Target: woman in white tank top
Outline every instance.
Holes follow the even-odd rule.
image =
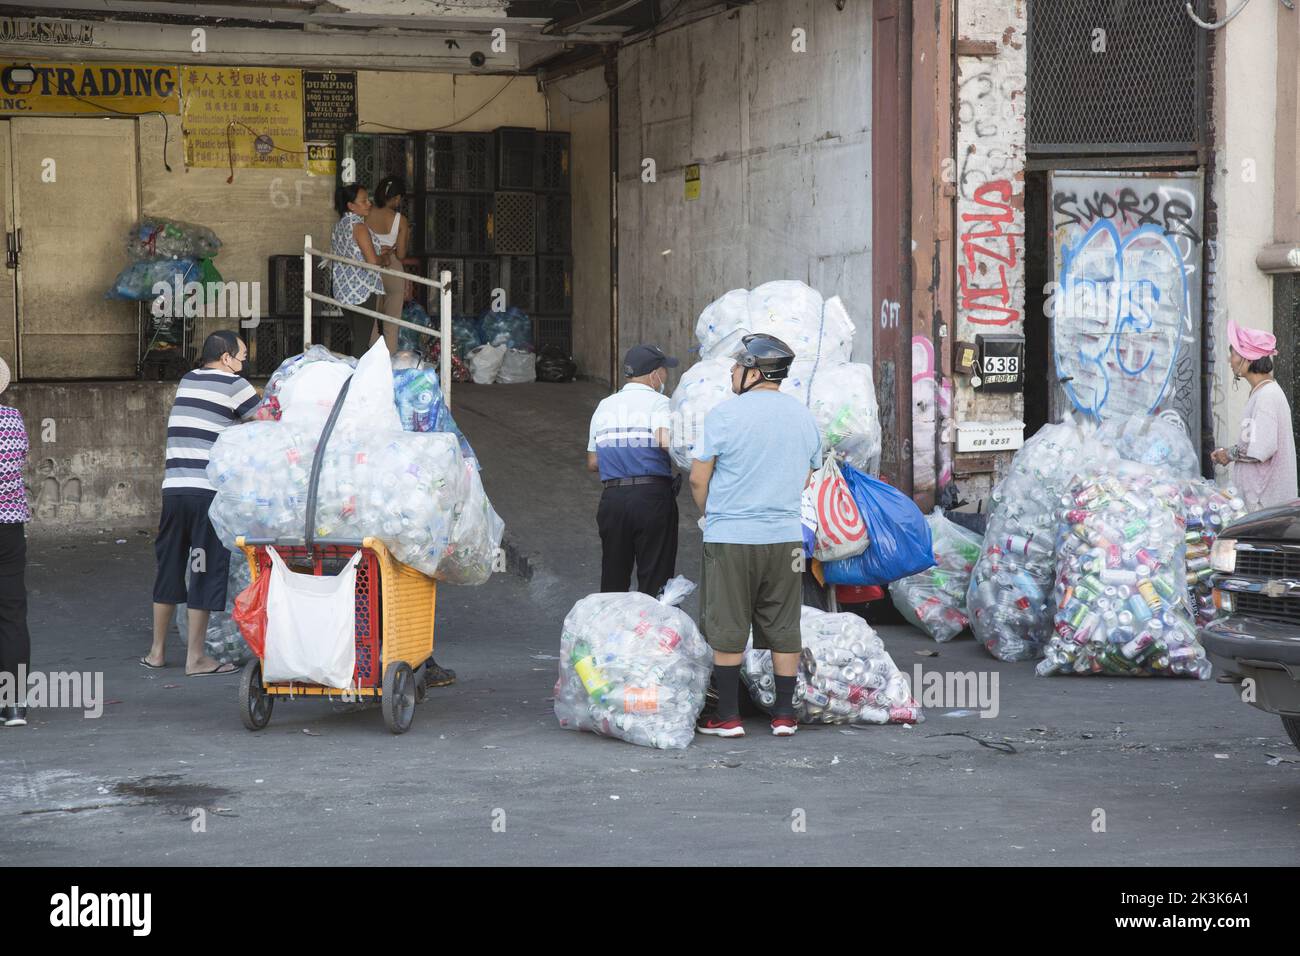
[[[365,222],[376,235],[380,264],[388,268],[402,270],[402,260],[408,253],[410,231],[407,219],[399,212],[405,191],[405,185],[401,178],[390,176],[381,180],[375,190],[373,207]],[[401,318],[408,282],[396,276],[382,275],[385,292],[380,302],[379,311],[395,318]],[[383,325],[382,332],[390,354],[397,352],[398,326],[391,323],[378,323]],[[372,342],[379,336],[377,331],[372,337]]]

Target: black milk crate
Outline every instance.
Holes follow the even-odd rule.
[[[495,188],[499,190],[534,190],[537,168],[537,130],[529,128],[500,127],[494,132],[497,172]]]
[[[477,316],[491,307],[494,293],[501,286],[498,262],[495,258],[468,258],[464,260],[464,280],[463,314]]]
[[[250,335],[249,373],[250,377],[270,377],[285,359],[302,352],[302,319],[300,315],[263,316]]]
[[[428,257],[425,261],[424,276],[434,280],[439,280],[441,271],[445,269],[452,273],[452,312],[459,315],[462,311],[462,303],[464,284],[464,260],[459,258]],[[439,311],[441,290],[418,283],[412,283],[418,289],[416,298],[427,312],[436,322]]]
[[[573,260],[572,256],[549,255],[537,257],[535,310],[540,313],[561,314],[572,313],[572,280]]]
[[[570,188],[570,134],[566,132],[539,132],[537,136],[535,181],[533,188],[539,192],[568,192]]]
[[[303,258],[299,255],[273,255],[268,257],[267,315],[301,315],[303,308]],[[325,267],[314,266],[312,289],[316,293],[332,297],[332,269],[328,260],[319,260]],[[340,308],[313,299],[312,306],[312,315],[342,315]]]
[[[408,192],[415,188],[416,161],[416,136],[405,134],[348,133],[340,137],[336,160],[337,164],[336,185],[343,185],[346,160],[352,160],[355,167],[355,182],[365,187],[372,196],[379,181],[389,175],[402,177]]]
[[[536,294],[536,258],[531,256],[498,256],[500,286],[504,289],[506,295],[505,308],[515,307],[530,313],[534,310]]]
[[[494,136],[490,133],[428,133],[421,136],[421,187],[424,191],[489,192],[494,190],[496,177]]]
[[[480,255],[492,253],[492,227],[493,195],[487,194],[429,193],[424,196],[422,247],[425,253],[448,256]]]
[[[498,255],[533,255],[535,251],[536,235],[536,207],[534,194],[525,192],[496,192],[494,196],[492,227],[493,251]]]
[[[568,254],[571,250],[572,227],[571,198],[570,193],[537,193],[536,198],[536,208],[535,245],[537,254]]]
[[[572,357],[572,316],[550,316],[540,315],[533,317],[534,331],[534,348],[539,354],[545,346],[557,346],[562,349],[566,356]]]
[[[313,324],[313,344],[324,344],[328,349],[343,355],[352,355],[352,339],[351,324],[347,318],[326,318],[317,320]]]

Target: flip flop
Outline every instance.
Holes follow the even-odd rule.
[[[149,669],[164,669],[166,665],[165,664],[153,664],[148,661],[146,656],[138,659],[138,663]]]
[[[186,674],[187,677],[224,676],[240,673],[240,668],[232,664],[227,663],[220,664],[214,669],[208,671],[191,674]],[[222,669],[229,667],[229,670]]]

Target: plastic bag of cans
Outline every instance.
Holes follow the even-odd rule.
[[[795,714],[801,723],[859,724],[916,723],[924,719],[905,676],[899,671],[880,639],[863,619],[850,613],[828,613],[805,605],[801,612],[802,650],[794,695]],[[743,657],[741,677],[755,703],[768,712],[775,703],[775,679],[770,651],[748,648]]]
[[[1185,523],[1184,538],[1186,545],[1186,574],[1190,598],[1198,623],[1203,625],[1212,621],[1220,615],[1214,604],[1210,579],[1213,573],[1210,563],[1210,554],[1213,543],[1223,529],[1246,514],[1246,504],[1234,488],[1221,489],[1201,477],[1180,482],[1181,498],[1180,512]]]
[[[711,410],[722,402],[736,396],[731,387],[731,369],[734,363],[731,358],[703,360],[690,367],[682,376],[671,397],[671,455],[675,463],[684,470],[691,467],[691,456],[702,433],[704,419]]]
[[[998,659],[1006,661],[1036,660],[1052,634],[1053,610],[1051,595],[1055,572],[1055,546],[1058,504],[1081,460],[1100,464],[1116,459],[1115,451],[1095,438],[1095,428],[1071,420],[1043,427],[1015,455],[1009,472],[992,493],[993,504],[981,554],[971,574],[967,603],[973,635]]]
[[[901,614],[912,624],[939,642],[946,642],[960,634],[969,624],[967,613],[967,594],[971,573],[982,551],[982,538],[976,533],[949,520],[939,507],[927,519],[931,532],[936,565],[929,570],[894,581],[888,586],[892,601]]]
[[[576,603],[564,621],[553,707],[561,728],[590,732],[649,747],[679,749],[687,747],[694,738],[696,722],[703,708],[712,666],[712,652],[688,615],[675,606],[695,588],[690,581],[678,576],[668,582],[659,600],[637,592],[591,594]]]
[[[1090,469],[1077,478],[1062,501],[1062,518],[1059,529],[1054,633],[1036,670],[1039,675],[1065,674],[1156,675],[1209,678],[1210,665],[1198,640],[1186,589],[1184,524],[1178,510],[1181,498],[1178,482],[1167,471],[1126,461],[1101,470]]]

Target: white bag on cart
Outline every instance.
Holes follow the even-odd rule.
[[[355,667],[355,579],[361,551],[357,551],[338,575],[322,576],[295,573],[288,568],[273,547],[267,547],[271,565],[267,602],[267,627],[263,665],[263,679],[268,682],[306,682],[344,690],[352,684]]]

